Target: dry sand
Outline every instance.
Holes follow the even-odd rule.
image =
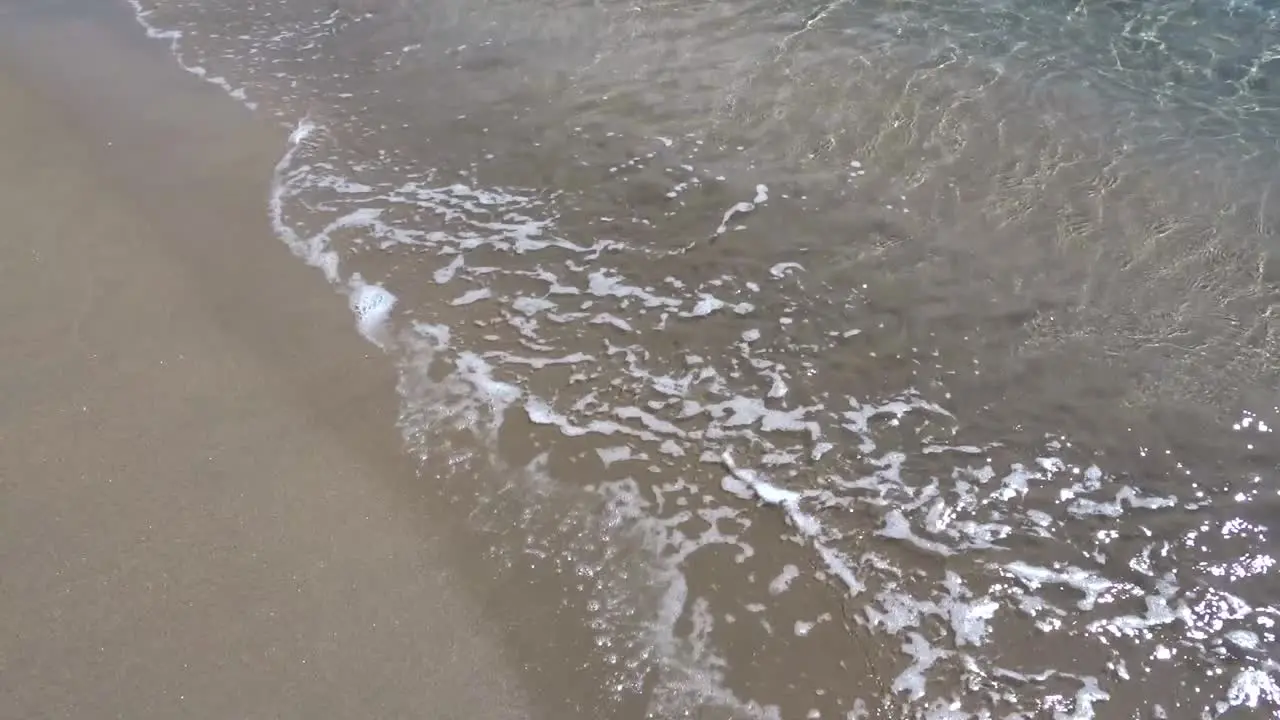
[[[285,136],[177,67],[118,7],[69,10],[62,4],[0,1],[0,718],[524,718],[532,715],[508,651],[451,569],[451,551],[429,524],[429,501],[400,452],[390,365],[356,335],[345,303],[271,235],[265,214],[266,183]]]

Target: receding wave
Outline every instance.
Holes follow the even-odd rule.
[[[1256,5],[916,3],[403,4],[393,11],[278,3],[192,2],[137,8],[145,28],[171,42],[184,65],[292,128],[274,176],[268,208],[280,239],[348,297],[358,329],[400,369],[401,430],[424,475],[492,541],[496,562],[559,577],[566,611],[580,616],[608,708],[639,697],[649,717],[1205,717],[1278,711],[1275,572],[1267,524],[1276,504],[1274,281],[1270,265],[1273,11]]]

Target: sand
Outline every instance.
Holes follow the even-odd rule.
[[[0,718],[523,718],[535,715],[500,635],[457,577],[457,553],[429,521],[431,500],[400,451],[391,365],[357,335],[344,301],[271,235],[264,207],[269,173],[284,146],[284,131],[245,111],[215,88],[180,70],[119,6],[69,10],[69,5],[5,2],[0,12]]]

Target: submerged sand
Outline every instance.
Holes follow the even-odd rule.
[[[392,368],[353,331],[345,303],[271,235],[264,206],[271,167],[283,149],[284,135],[173,64],[161,44],[147,42],[122,8],[37,9],[0,3],[0,448],[0,717],[251,718],[524,718],[532,715],[506,650],[456,579],[446,543],[429,524],[428,499],[399,449]]]

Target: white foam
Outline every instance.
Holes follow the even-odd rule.
[[[644,459],[644,455],[633,456],[632,449],[628,446],[616,446],[605,448],[597,448],[596,452],[599,457],[606,467],[618,462],[629,460],[635,457],[638,459]]]
[[[538,298],[525,296],[521,296],[511,302],[512,309],[529,316],[537,314],[544,311],[553,310],[558,306],[555,303],[544,298]]]
[[[638,420],[648,429],[656,433],[681,437],[687,437],[686,432],[669,422],[661,419],[649,412],[635,407],[617,407],[614,412],[620,419]]]
[[[727,427],[751,426],[758,424],[761,430],[765,432],[785,431],[807,433],[815,442],[821,435],[821,427],[817,422],[806,420],[805,417],[815,411],[821,409],[820,405],[799,407],[789,410],[776,410],[768,407],[762,399],[737,395],[725,401],[705,406],[705,411],[717,419],[724,417],[723,425]]]
[[[884,525],[877,534],[888,537],[906,541],[923,550],[943,556],[950,556],[956,552],[943,543],[926,539],[916,534],[902,512],[898,510],[890,510],[885,516]]]
[[[897,676],[891,686],[895,692],[903,692],[913,700],[922,698],[926,695],[927,673],[938,660],[949,657],[952,653],[932,646],[922,635],[916,632],[907,633],[909,642],[901,649],[914,660],[912,664]]]
[[[438,410],[464,427],[475,430],[484,438],[495,441],[504,421],[508,408],[525,395],[521,389],[510,383],[496,379],[494,375],[494,368],[481,357],[471,351],[461,351],[456,356],[453,376],[445,383],[452,388],[455,399],[452,408],[441,404]]]
[[[739,202],[728,209],[724,214],[720,224],[713,233],[711,237],[719,237],[729,230],[728,223],[736,216],[750,213],[756,209],[756,204],[749,202]]]
[[[365,282],[359,274],[355,274],[347,281],[350,291],[348,296],[349,304],[357,320],[357,328],[362,335],[371,342],[386,349],[389,337],[387,324],[397,301],[396,297],[380,285]]]
[[[211,77],[203,67],[188,63],[183,57],[180,43],[184,36],[181,31],[171,29],[163,30],[152,24],[149,19],[154,11],[145,9],[140,0],[127,0],[133,9],[136,21],[142,26],[149,38],[168,41],[170,53],[181,67],[190,73],[220,88],[250,110],[257,110],[257,104],[249,100],[244,88],[235,86],[221,76]]]
[[[678,307],[682,304],[679,299],[659,296],[647,290],[628,284],[621,277],[606,270],[599,270],[589,274],[589,293],[598,297],[609,297],[628,298],[633,297],[639,300],[647,307]]]
[[[289,181],[291,175],[289,170],[298,154],[303,151],[307,143],[318,131],[318,127],[308,119],[301,120],[290,134],[288,148],[274,169],[269,203],[270,215],[274,231],[286,244],[295,255],[301,258],[308,264],[321,270],[330,283],[336,285],[340,283],[338,256],[329,246],[328,236],[324,232],[308,238],[301,237],[285,220],[284,203],[293,193]]]
[[[488,288],[477,288],[471,290],[456,298],[448,303],[453,306],[463,306],[472,304],[492,297],[492,291]]]
[[[800,263],[794,262],[781,262],[772,266],[769,271],[770,275],[776,279],[781,279],[785,277],[790,270],[804,271],[805,269]]]
[[[1077,604],[1081,610],[1091,610],[1098,601],[1099,597],[1113,586],[1112,582],[1096,574],[1075,566],[1068,566],[1060,570],[1051,569],[1020,561],[1015,561],[1002,566],[1032,591],[1042,585],[1067,585],[1080,591],[1084,596]]]
[[[605,420],[594,419],[583,425],[576,424],[566,415],[557,411],[545,400],[531,396],[525,403],[525,409],[530,422],[541,425],[555,425],[566,437],[578,437],[590,434],[597,434],[603,436],[624,435],[655,442],[659,439],[654,433],[644,430],[637,430],[621,424]]]
[[[698,301],[690,312],[686,313],[682,313],[682,316],[689,317],[701,317],[709,315],[715,311],[726,306],[724,302],[708,294],[701,294]]]
[[[436,283],[443,284],[450,282],[464,265],[464,257],[460,254],[455,256],[448,265],[435,271],[432,276]]]
[[[806,538],[814,538],[820,535],[822,527],[818,521],[799,507],[803,497],[800,493],[776,486],[761,477],[753,471],[737,467],[729,450],[724,450],[718,459],[737,481],[750,490],[761,503],[780,507],[784,511],[785,517],[790,525]]]
[[[769,585],[769,592],[773,595],[778,595],[788,590],[793,582],[799,575],[799,568],[791,564],[787,564],[783,568],[779,575],[772,580]]]
[[[610,313],[600,313],[591,318],[590,322],[593,324],[607,324],[617,328],[625,332],[635,332],[630,323]]]
[[[1257,668],[1245,668],[1236,673],[1227,692],[1227,698],[1218,704],[1218,712],[1222,714],[1232,707],[1258,708],[1261,704],[1273,708],[1280,704],[1280,684],[1269,673]]]
[[[555,365],[572,365],[595,361],[595,357],[584,353],[573,353],[561,356],[530,357],[517,355],[504,351],[491,351],[484,354],[485,359],[495,359],[504,364],[529,366],[536,369],[540,369]]]

